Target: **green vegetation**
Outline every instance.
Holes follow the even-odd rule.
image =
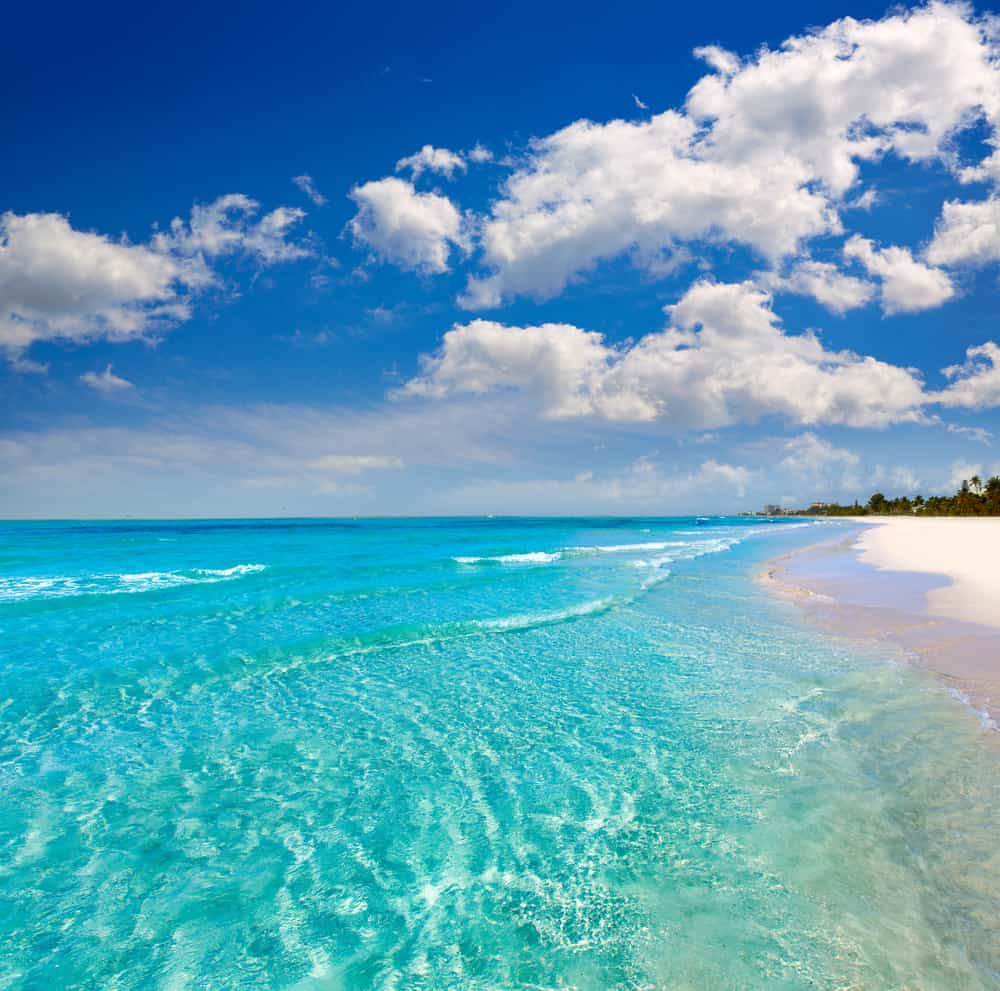
[[[1000,516],[1000,476],[995,475],[983,483],[977,475],[963,482],[954,496],[932,496],[925,498],[920,495],[890,499],[880,492],[875,492],[864,506],[858,503],[844,506],[836,503],[815,503],[805,510],[785,511],[786,515],[832,516],[871,515],[971,516]]]

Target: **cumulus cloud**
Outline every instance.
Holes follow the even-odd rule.
[[[738,71],[740,64],[739,57],[733,53],[718,46],[709,45],[695,48],[693,54],[711,67],[716,72],[723,76],[732,76]]]
[[[110,362],[101,373],[90,371],[81,375],[80,379],[83,383],[99,392],[108,395],[134,389],[133,383],[113,373]]]
[[[950,385],[936,395],[936,400],[944,406],[972,408],[982,408],[1000,405],[1000,346],[991,341],[966,350],[966,362],[943,369],[945,376],[952,380]]]
[[[325,205],[327,198],[318,191],[311,176],[307,174],[303,174],[292,178],[292,182],[299,188],[301,192],[309,198],[317,207]]]
[[[188,222],[176,217],[171,223],[169,232],[156,235],[151,243],[159,250],[184,256],[213,258],[242,253],[254,256],[263,263],[268,264],[297,260],[310,256],[311,249],[288,240],[290,229],[306,215],[298,208],[280,207],[255,220],[260,204],[244,194],[227,194],[208,204],[193,206]]]
[[[381,179],[353,188],[351,195],[359,210],[349,225],[356,242],[371,249],[379,259],[392,262],[403,268],[429,274],[448,272],[450,254],[453,247],[466,248],[468,243],[461,214],[449,199],[436,193],[418,193],[410,182],[394,177]]]
[[[423,360],[423,374],[404,385],[402,394],[442,398],[456,394],[480,395],[499,390],[514,389],[534,394],[542,399],[545,413],[553,417],[583,415],[592,411],[591,386],[607,372],[613,353],[603,342],[602,335],[565,324],[549,324],[527,327],[511,327],[484,320],[477,320],[465,325],[457,325],[445,334],[440,352]]]
[[[404,466],[403,460],[396,456],[378,455],[360,455],[328,454],[310,462],[309,467],[316,470],[326,471],[342,474],[357,475],[370,470],[401,470]]]
[[[983,182],[991,182],[995,184],[1000,184],[1000,147],[1000,136],[995,129],[993,135],[988,141],[995,149],[992,154],[975,165],[962,169],[959,174],[960,181],[964,183]]]
[[[966,6],[933,3],[875,21],[861,21],[848,17],[806,35],[787,39],[777,51],[765,50],[739,68],[731,59],[716,61],[717,75],[702,78],[688,97],[688,112],[698,120],[712,123],[706,143],[724,160],[775,159],[790,153],[834,195],[843,195],[857,182],[860,162],[873,160],[890,151],[909,161],[928,161],[948,153],[948,141],[956,129],[969,125],[984,107],[992,116],[1000,107],[992,21],[975,21]]]
[[[302,216],[301,212],[282,207],[254,221],[257,203],[236,193],[204,206],[195,206],[188,221],[175,218],[168,231],[156,233],[145,245],[74,228],[67,217],[53,213],[11,214],[0,215],[0,351],[24,370],[38,370],[38,366],[23,354],[35,341],[60,340],[81,343],[99,338],[117,342],[153,336],[190,317],[192,296],[219,281],[212,262],[221,257],[242,253],[265,265],[304,257],[308,250],[287,240],[290,229]]]
[[[427,143],[417,152],[401,159],[397,162],[394,170],[398,172],[408,168],[414,181],[424,172],[428,171],[443,175],[450,180],[456,171],[466,171],[467,166],[463,157],[459,154],[443,148],[436,148]]]
[[[936,227],[934,237],[927,249],[926,256],[934,264],[950,266],[959,265],[979,266],[1000,260],[1000,197],[992,196],[985,200],[977,202],[947,201],[942,208],[942,214]]]
[[[808,239],[841,232],[840,208],[871,203],[870,191],[859,188],[860,166],[891,153],[914,164],[936,160],[953,167],[952,137],[984,116],[992,129],[1000,118],[1000,81],[995,33],[990,19],[976,20],[966,6],[934,3],[872,22],[846,18],[743,60],[711,45],[696,52],[715,70],[693,86],[683,112],[669,111],[642,122],[613,121],[603,124],[582,120],[531,143],[527,157],[511,176],[482,226],[481,243],[488,274],[472,278],[462,301],[469,308],[495,306],[516,295],[550,296],[604,260],[630,254],[640,262],[668,254],[685,241],[737,242],[774,262],[798,255]],[[921,299],[945,299],[945,276],[922,273]],[[882,297],[893,312],[907,308],[907,301],[888,283]],[[881,259],[901,270],[901,260]]]
[[[444,335],[439,351],[423,359],[422,373],[404,386],[398,395],[435,397],[513,390],[532,400],[547,418],[589,416],[614,421],[637,422],[662,421],[676,428],[709,429],[776,416],[807,425],[826,423],[879,427],[898,422],[922,420],[925,395],[915,372],[850,352],[828,350],[814,334],[790,335],[782,332],[768,293],[751,283],[719,284],[703,281],[693,285],[677,304],[667,308],[671,326],[628,346],[612,347],[599,335],[564,323],[514,328],[482,319],[455,326]]]
[[[690,117],[669,111],[642,122],[613,121],[603,126],[583,120],[532,144],[529,163],[512,174],[481,231],[482,258],[493,274],[471,279],[461,303],[469,308],[496,306],[512,296],[525,294],[543,298],[554,296],[574,277],[595,267],[601,261],[628,253],[657,258],[671,254],[678,242],[696,240],[743,241],[774,260],[795,251],[804,238],[840,230],[838,217],[821,194],[806,187],[807,176],[792,159],[762,167],[753,162],[723,163],[697,156],[694,149],[699,129]]]
[[[212,277],[204,267],[178,255],[72,228],[67,218],[57,214],[7,214],[0,216],[0,345],[9,355],[18,355],[36,341],[58,339],[80,342],[100,337],[116,341],[131,339],[189,316],[189,305],[184,291],[203,287]]]
[[[831,263],[807,259],[797,263],[784,275],[773,272],[760,273],[756,278],[770,289],[811,297],[837,315],[865,305],[875,296],[875,287],[871,282],[841,272],[837,266]]]
[[[849,260],[858,260],[868,273],[881,279],[880,298],[883,311],[887,314],[917,312],[939,306],[956,294],[949,275],[939,269],[930,267],[914,259],[910,249],[898,246],[879,248],[870,240],[854,234],[844,245],[844,257]]]

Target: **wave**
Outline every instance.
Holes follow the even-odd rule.
[[[0,577],[0,601],[18,601],[78,596],[138,593],[187,585],[222,582],[265,570],[266,564],[238,564],[226,569],[199,568],[162,572],[156,571],[136,573],[104,574],[85,576],[38,576]]]
[[[653,541],[628,544],[608,545],[578,546],[565,549],[575,554],[591,554],[633,552],[652,550],[660,550],[674,546],[683,546],[689,543],[684,541]]]
[[[548,552],[536,551],[530,552],[491,556],[454,557],[453,559],[456,563],[468,565],[487,563],[512,564],[535,564],[550,563],[563,557],[561,552]]]
[[[661,550],[672,547],[682,547],[691,546],[691,542],[681,541],[653,541],[615,545],[571,546],[554,551],[533,551],[487,556],[459,556],[452,558],[456,563],[464,565],[491,564],[547,564],[560,560],[565,557],[578,557],[594,555]]]
[[[490,632],[500,632],[531,629],[536,627],[552,625],[563,622],[608,611],[616,606],[626,604],[632,600],[626,597],[609,596],[601,599],[593,600],[559,610],[528,614],[517,615],[496,619],[472,620],[471,624],[474,628]]]
[[[456,563],[464,565],[493,564],[547,564],[566,558],[657,551],[669,551],[673,559],[687,559],[730,549],[747,537],[774,531],[767,528],[745,528],[742,533],[698,540],[666,540],[604,545],[580,545],[563,547],[555,551],[531,551],[499,555],[459,556],[452,558]],[[704,538],[704,531],[678,531],[678,535],[696,535]],[[787,524],[788,528],[811,525],[803,522],[802,524]]]
[[[324,662],[420,646],[428,646],[461,639],[517,633],[574,621],[601,614],[634,601],[634,596],[608,596],[555,610],[493,618],[473,619],[453,623],[390,627],[371,632],[331,646],[318,659]],[[312,663],[317,658],[300,657],[290,664],[284,664],[270,673],[280,673]]]

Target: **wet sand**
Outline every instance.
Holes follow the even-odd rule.
[[[949,687],[968,700],[974,708],[995,723],[1000,722],[1000,627],[955,617],[970,614],[961,593],[969,588],[945,573],[886,569],[884,562],[904,558],[913,561],[919,539],[915,528],[898,530],[886,540],[879,531],[890,530],[879,521],[864,520],[855,529],[832,540],[771,561],[761,578],[778,594],[795,601],[813,623],[837,635],[889,642],[906,651],[913,661],[937,673]],[[1000,623],[1000,608],[994,614],[989,605],[992,595],[1000,595],[1000,576],[995,587],[981,587],[973,606],[973,615]],[[936,524],[936,567],[946,565],[938,535],[947,532],[940,524],[993,521],[938,520],[908,521],[904,524]],[[904,540],[904,548],[892,559],[881,544],[890,546]],[[968,558],[968,542],[958,538],[956,558]]]

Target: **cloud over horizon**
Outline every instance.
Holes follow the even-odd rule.
[[[771,415],[804,425],[838,425],[879,428],[906,422],[927,422],[927,406],[978,407],[1000,403],[1000,349],[991,342],[969,351],[969,363],[944,370],[954,381],[941,391],[928,391],[913,370],[847,351],[828,350],[812,331],[794,336],[783,331],[768,294],[753,283],[726,284],[703,281],[692,286],[678,302],[666,308],[670,323],[664,331],[648,334],[629,346],[609,346],[601,334],[564,324],[512,327],[480,319],[445,332],[439,351],[424,357],[421,374],[405,383],[397,395],[440,399],[454,395],[512,391],[536,405],[542,417],[584,417],[627,422],[661,421],[673,429],[704,430],[756,422]]]

